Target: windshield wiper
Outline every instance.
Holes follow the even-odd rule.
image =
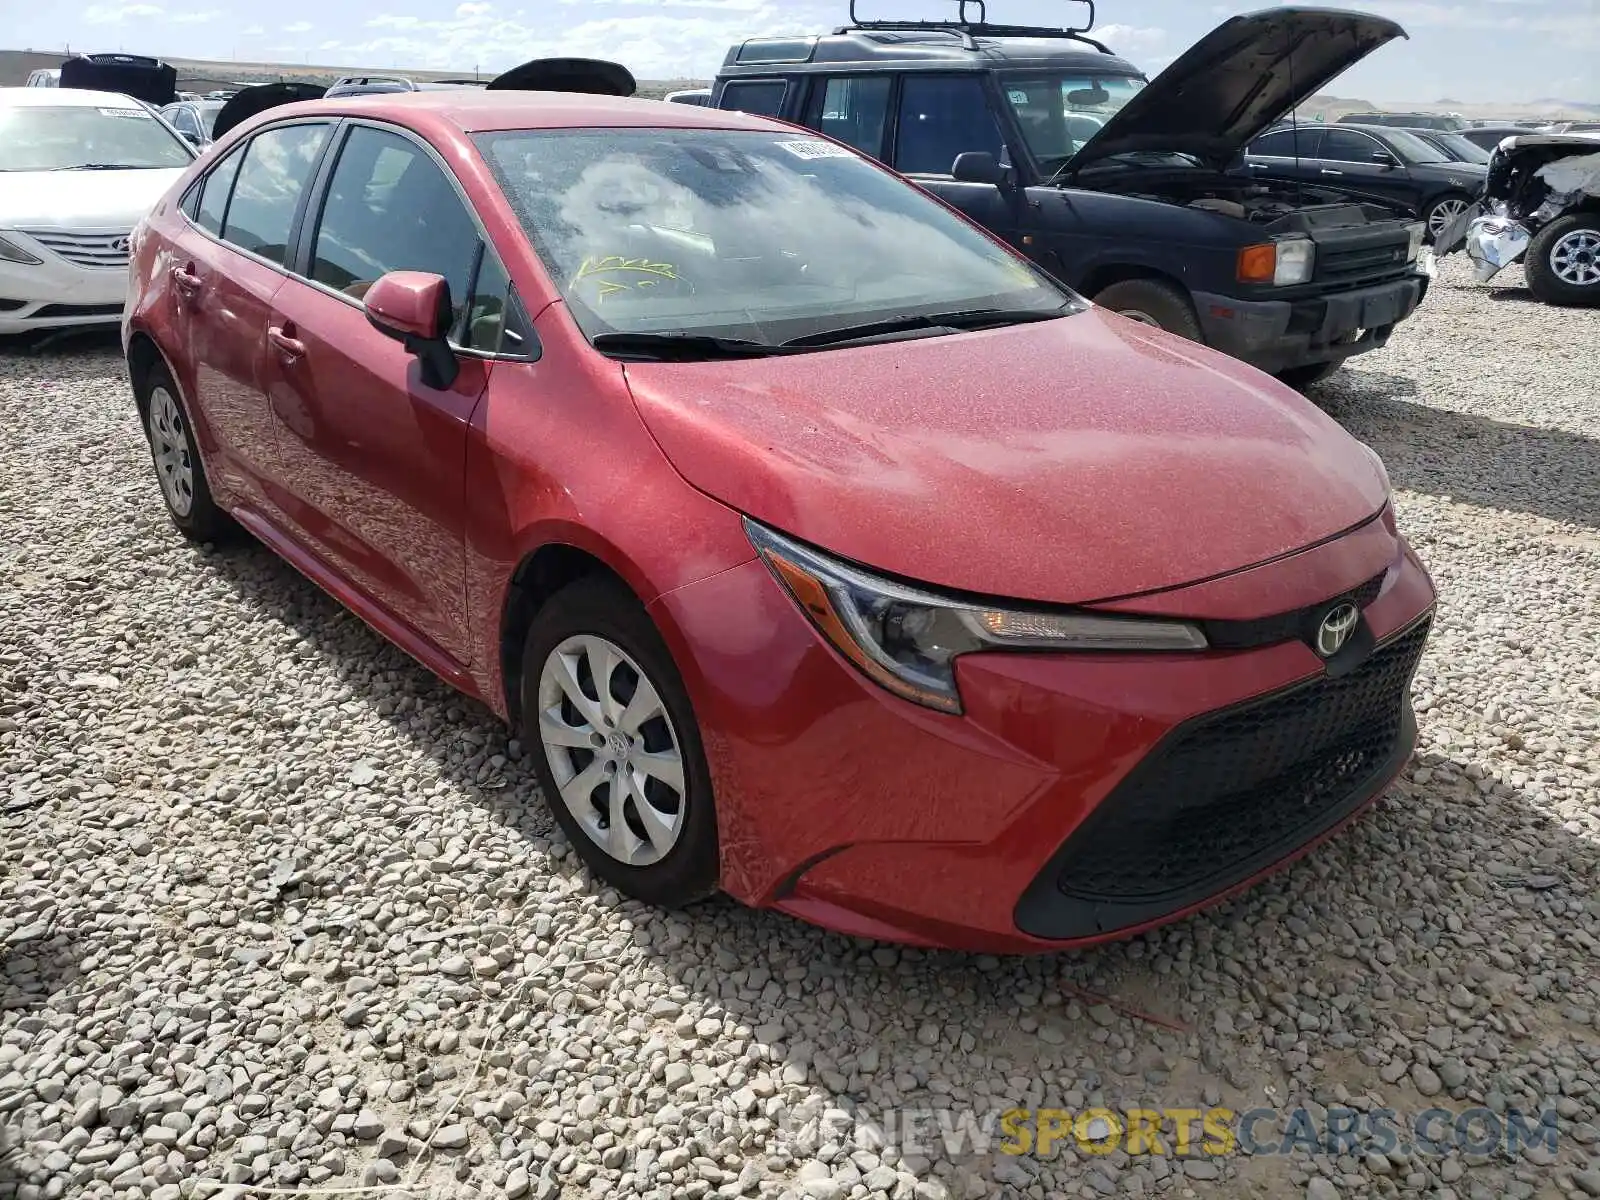
[[[594,348],[608,354],[647,360],[702,360],[726,358],[758,357],[784,353],[784,348],[772,344],[745,339],[681,333],[644,331],[640,332],[608,332],[596,334],[591,340]]]
[[[50,168],[54,171],[102,170],[160,169],[146,164],[112,163],[93,162]]]
[[[928,330],[939,330],[952,332],[1055,319],[1068,314],[1067,302],[1053,309],[1020,309],[980,308],[928,314],[904,315],[873,322],[840,327],[794,338],[782,343],[783,348],[812,348]]]

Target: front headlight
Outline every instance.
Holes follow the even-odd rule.
[[[1182,622],[1023,607],[1001,607],[963,601],[886,580],[824,554],[746,519],[745,530],[762,559],[821,634],[862,672],[888,690],[914,702],[951,714],[963,711],[955,679],[954,661],[960,654],[986,650],[1089,651],[1199,651],[1208,645],[1200,629]]]
[[[1238,251],[1236,273],[1239,282],[1286,286],[1308,282],[1312,276],[1315,259],[1315,245],[1309,238],[1294,237],[1248,246]]]
[[[0,236],[0,260],[26,265],[41,265],[43,260]]]

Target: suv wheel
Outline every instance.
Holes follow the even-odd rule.
[[[664,642],[640,603],[620,583],[588,577],[563,588],[540,609],[525,640],[521,689],[521,729],[542,791],[556,821],[593,873],[627,895],[650,904],[675,906],[701,899],[715,890],[719,871],[717,832],[710,777],[690,700]]]
[[[1095,303],[1128,318],[1198,342],[1204,342],[1198,320],[1186,294],[1177,286],[1159,280],[1133,279],[1111,284],[1093,297]]]
[[[164,364],[156,363],[146,370],[135,388],[161,492],[173,524],[187,539],[199,543],[218,541],[234,528],[232,520],[212,499],[201,457],[177,387]]]
[[[1600,304],[1600,214],[1576,213],[1553,220],[1533,238],[1524,254],[1525,275],[1530,290],[1539,300],[1556,305],[1583,305]]]

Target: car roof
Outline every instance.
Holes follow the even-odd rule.
[[[948,69],[963,67],[978,70],[1025,68],[1029,67],[1109,73],[1142,74],[1128,62],[1099,48],[1097,43],[1063,33],[1041,36],[966,33],[954,27],[945,29],[845,29],[823,36],[749,39],[729,48],[720,74],[725,77],[795,73],[854,64],[863,68],[893,65],[897,69]]]
[[[658,101],[587,94],[462,88],[447,90],[353,95],[294,103],[271,108],[240,127],[245,128],[290,117],[345,116],[385,119],[409,126],[446,125],[467,133],[508,130],[615,128],[651,128],[783,130],[789,125],[730,111],[684,106],[669,106]]]
[[[0,87],[0,105],[64,107],[107,107],[114,101],[121,101],[121,107],[133,106],[144,107],[141,102],[120,93],[85,89],[53,88],[49,89],[18,87]]]

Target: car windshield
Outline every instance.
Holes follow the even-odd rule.
[[[1385,131],[1385,137],[1399,156],[1407,162],[1420,164],[1429,163],[1441,163],[1454,161],[1449,155],[1416,135],[1403,130],[1390,129]]]
[[[1486,164],[1490,157],[1489,153],[1459,133],[1440,132],[1435,134],[1435,138],[1442,148],[1446,150],[1454,161],[1479,164]]]
[[[914,187],[841,146],[798,132],[624,129],[597,131],[518,131],[479,134],[476,141],[582,330],[590,337],[611,333],[735,338],[764,347],[881,321],[988,310],[1023,311],[1021,318],[1076,310],[1076,300],[1032,267]]]
[[[20,105],[0,107],[0,171],[21,172],[93,168],[118,169],[185,168],[194,158],[184,142],[146,109],[109,93],[103,105],[89,106]]]
[[[1144,80],[1134,76],[1049,73],[1006,76],[1001,79],[1002,88],[1031,154],[1046,170],[1058,168],[1102,128],[1104,123],[1146,86]]]

